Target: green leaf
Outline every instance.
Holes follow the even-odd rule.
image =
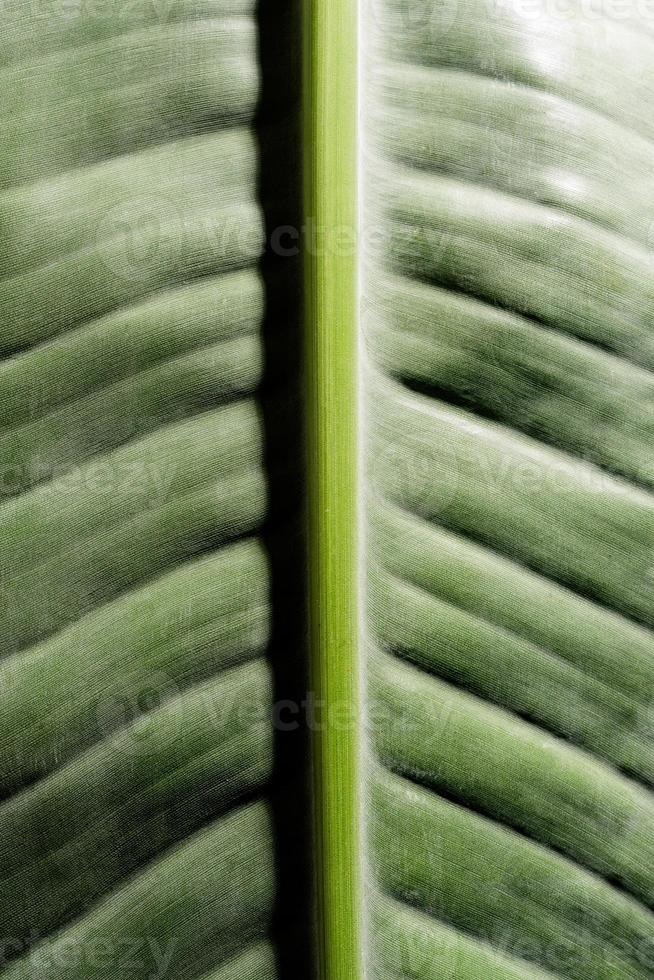
[[[380,0],[367,21],[373,38],[366,83],[365,229],[370,232],[363,307],[366,348],[367,562],[368,862],[369,961],[373,976],[386,980],[554,976],[583,980],[651,977],[654,930],[653,830],[654,552],[651,197],[654,156],[646,95],[652,74],[651,24],[644,10],[596,12],[576,3],[564,14],[553,6]]]

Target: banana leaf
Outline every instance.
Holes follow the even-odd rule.
[[[654,300],[652,251],[654,212],[654,24],[647,5],[451,0],[6,0],[0,6],[0,722],[0,980],[615,980],[654,977]]]
[[[0,10],[3,139],[0,148],[0,406],[2,621],[0,661],[0,975],[4,978],[263,980],[308,973],[308,918],[294,913],[308,886],[308,808],[305,801],[306,738],[274,724],[273,704],[304,692],[299,377],[299,275],[296,262],[278,259],[269,246],[271,227],[298,221],[299,52],[292,47],[296,11],[287,3],[268,13],[249,0],[10,2]]]
[[[364,174],[366,252],[363,327],[366,342],[367,566],[368,604],[365,658],[370,735],[366,742],[367,794],[369,970],[379,980],[566,977],[572,980],[651,977],[654,969],[654,749],[652,722],[654,671],[652,348],[653,301],[650,204],[654,173],[650,115],[654,40],[646,10],[543,5],[382,1],[373,4],[368,23],[373,39],[365,90],[367,153]]]

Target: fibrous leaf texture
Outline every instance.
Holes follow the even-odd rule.
[[[0,980],[359,980],[356,963],[365,960],[366,980],[636,980],[654,977],[654,121],[654,19],[645,0],[361,0],[360,227],[354,230],[355,0],[86,0],[3,0],[0,17]],[[365,703],[356,704],[357,581],[366,597],[361,659]],[[354,500],[356,413],[363,422],[361,500]],[[352,389],[357,330],[361,339],[360,406]],[[357,327],[352,288],[358,262],[363,296]],[[359,513],[364,533],[360,570],[352,562]],[[362,750],[359,785],[353,751],[359,733]],[[353,821],[362,791],[361,833]]]
[[[272,19],[251,0],[81,0],[9,0],[0,6],[1,139],[0,156],[0,450],[2,481],[0,506],[1,630],[0,671],[0,974],[3,980],[265,980],[306,973],[301,922],[286,892],[303,902],[302,754],[274,728],[271,708],[279,690],[290,699],[299,604],[293,591],[298,560],[297,301],[293,262],[276,262],[268,247],[272,225],[295,220],[298,93],[292,6],[279,3]]]
[[[364,302],[368,610],[365,661],[368,700],[367,791],[369,975],[380,980],[570,978],[574,980],[641,980],[654,974],[654,633],[654,388],[652,258],[654,31],[644,8],[518,2],[378,0],[366,14],[370,44],[365,75]]]

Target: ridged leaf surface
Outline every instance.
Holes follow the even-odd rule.
[[[301,863],[301,792],[283,788],[287,766],[271,711],[280,680],[278,595],[293,589],[297,560],[296,319],[291,267],[267,258],[268,225],[298,197],[292,136],[297,99],[288,83],[295,70],[288,55],[291,7],[286,3],[269,22],[251,0],[184,0],[180,2],[10,2],[0,8],[0,65],[3,135],[0,150],[0,491],[1,648],[0,653],[0,977],[29,980],[139,980],[168,976],[186,980],[274,980],[289,957],[282,898],[288,879],[298,888],[305,871],[281,850],[288,835]],[[294,660],[292,631],[285,628],[285,659]],[[282,538],[289,571],[277,582]]]
[[[650,106],[654,85],[654,40],[646,12],[631,7],[621,16],[574,3],[565,12],[546,4],[379,0],[367,13],[371,37],[364,93],[367,122],[364,187],[367,505],[368,638],[365,654],[369,719],[367,821],[371,880],[368,899],[370,976],[386,980],[568,977],[575,980],[645,980],[654,970],[654,727],[654,560],[652,204],[654,165]]]

